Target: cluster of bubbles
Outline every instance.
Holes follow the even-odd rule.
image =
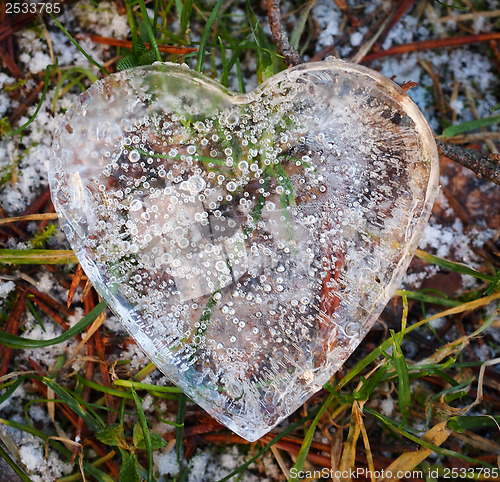
[[[89,277],[132,334],[162,370],[212,414],[247,438],[268,430],[326,382],[364,336],[387,300],[387,291],[402,273],[402,261],[430,207],[426,192],[432,169],[432,154],[421,133],[422,126],[364,72],[354,71],[347,76],[333,63],[324,68],[298,68],[283,74],[249,96],[230,95],[215,83],[180,66],[159,64],[116,74],[91,87],[69,111],[58,132],[50,174],[53,199],[69,239]]]

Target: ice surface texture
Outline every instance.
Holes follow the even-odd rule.
[[[179,65],[159,63],[114,74],[91,86],[67,113],[56,134],[49,175],[53,200],[69,241],[93,285],[159,369],[212,416],[249,441],[255,441],[300,406],[337,371],[367,333],[401,280],[427,221],[437,189],[438,161],[433,135],[420,111],[399,87],[373,70],[338,61],[302,65],[276,75],[248,95],[233,94],[207,77]]]

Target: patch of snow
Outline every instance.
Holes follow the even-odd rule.
[[[199,451],[191,460],[191,469],[188,478],[188,482],[205,482],[209,480],[218,480],[234,470],[245,462],[248,456],[241,454],[237,446],[234,445],[228,448],[225,452],[219,455],[212,451]],[[263,482],[266,480],[248,472],[244,472],[244,478],[245,482]]]
[[[392,416],[394,410],[395,404],[394,400],[389,397],[380,402],[380,407],[382,414],[388,417]]]
[[[360,45],[363,39],[363,33],[362,35],[361,31],[355,31],[350,37],[350,42],[353,47],[356,47]]]
[[[158,450],[153,451],[153,459],[156,471],[160,477],[160,482],[166,482],[172,480],[174,476],[178,474],[179,471],[177,462],[176,451],[168,447]]]
[[[0,282],[0,298],[6,298],[9,293],[14,289],[16,285],[13,281],[8,281],[4,282]]]
[[[42,292],[45,293],[50,294],[54,286],[54,281],[52,275],[47,271],[42,271],[42,273],[39,280],[37,284],[37,289]]]
[[[324,48],[333,44],[337,35],[339,34],[341,21],[342,21],[342,13],[338,7],[328,0],[318,0],[312,9],[319,25],[319,34],[316,45],[316,51],[319,51]]]
[[[33,482],[45,482],[56,479],[71,472],[72,468],[71,464],[65,463],[59,458],[56,451],[50,451],[48,459],[45,458],[43,445],[39,443],[23,444],[19,450],[20,459],[30,473],[30,476]]]

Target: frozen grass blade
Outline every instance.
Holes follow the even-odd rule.
[[[179,397],[178,402],[178,409],[176,419],[176,428],[175,432],[176,446],[176,451],[177,463],[180,469],[181,467],[182,458],[183,436],[183,432],[185,420],[186,410],[186,405],[187,397],[183,392]]]
[[[21,349],[42,348],[58,344],[68,340],[72,338],[76,335],[84,331],[88,326],[94,322],[97,317],[105,310],[106,306],[105,302],[100,302],[94,309],[79,322],[63,334],[55,338],[47,340],[34,340],[3,332],[0,332],[0,345],[4,345],[10,348]]]

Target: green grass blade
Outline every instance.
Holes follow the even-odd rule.
[[[199,47],[197,62],[196,71],[201,73],[203,69],[203,62],[205,51],[205,49],[210,31],[224,2],[224,0],[218,0],[213,9],[211,13],[203,30]]]
[[[493,468],[494,466],[486,462],[466,456],[458,452],[443,448],[435,445],[398,427],[398,425],[394,421],[370,408],[365,406],[362,411],[371,415],[378,419],[379,421],[398,434],[424,447],[433,451],[439,455],[462,459],[475,464],[487,467]]]
[[[140,424],[142,430],[147,453],[148,460],[148,464],[147,481],[152,482],[153,478],[153,452],[150,432],[149,431],[145,414],[142,407],[141,401],[134,389],[132,387],[131,392],[133,397],[136,405]]]
[[[461,433],[468,430],[489,428],[490,427],[500,427],[500,416],[483,415],[481,416],[457,416],[451,417],[448,421],[447,426],[456,432]]]
[[[474,277],[480,279],[490,282],[494,282],[495,278],[494,276],[482,273],[474,269],[469,267],[464,264],[451,261],[445,259],[425,252],[421,250],[416,250],[415,255],[417,257],[432,264],[435,264],[442,267],[446,269],[457,273],[469,275]]]
[[[353,395],[355,400],[368,400],[372,393],[379,384],[384,378],[388,369],[388,365],[387,363],[383,365],[368,379],[361,377],[363,383],[360,389],[355,391]]]
[[[407,364],[401,348],[401,337],[399,340],[398,338],[393,330],[391,330],[392,345],[393,347],[392,361],[395,367],[399,383],[398,398],[398,404],[402,418],[401,427],[406,426],[406,421],[410,413],[411,397],[410,386],[410,382]]]
[[[127,380],[118,379],[113,382],[116,385],[134,389],[142,389],[147,390],[153,392],[158,392],[178,394],[183,393],[179,388],[175,387],[157,386],[155,385],[138,382]]]
[[[154,52],[155,57],[157,61],[161,62],[162,60],[161,56],[155,36],[154,32],[153,32],[147,10],[144,0],[139,0],[139,3],[142,15],[143,15],[145,27],[150,41],[151,48]]]
[[[444,139],[448,138],[464,133],[484,127],[492,125],[500,122],[500,115],[496,115],[488,117],[474,120],[451,126],[445,129],[442,135]]]
[[[257,47],[256,46],[257,60],[257,80],[259,84],[274,75],[273,51],[266,34],[252,8],[250,1],[246,0],[247,8],[247,15]]]
[[[1,397],[0,395],[0,405],[2,405],[5,401],[9,399],[10,397],[15,391],[23,382],[23,380],[28,377],[22,376],[15,380],[12,384],[5,392]]]
[[[77,263],[78,261],[72,250],[54,250],[32,249],[0,249],[0,264],[64,264]]]
[[[43,332],[47,332],[46,331],[45,327],[41,319],[36,310],[34,305],[30,300],[29,298],[33,296],[29,294],[26,300],[26,304],[29,310],[35,319],[36,323],[40,326]]]
[[[89,61],[107,75],[110,75],[110,72],[91,57],[79,44],[64,27],[55,17],[53,14],[47,11],[48,14],[59,28],[73,44]]]
[[[9,134],[12,136],[19,134],[33,122],[37,116],[41,108],[46,96],[50,82],[50,78],[52,71],[57,69],[58,62],[57,59],[55,65],[48,65],[45,70],[44,86],[40,100],[34,113],[27,122],[20,127],[14,131]]]
[[[500,268],[494,277],[490,285],[486,290],[484,293],[485,296],[488,296],[492,294],[499,285],[500,287]]]
[[[85,423],[91,430],[95,432],[99,431],[104,428],[104,424],[102,424],[83,408],[77,400],[64,388],[49,378],[42,378],[43,383],[53,390],[53,392],[59,396],[68,406],[75,414],[82,418]]]
[[[105,386],[90,380],[85,379],[82,375],[77,374],[77,378],[80,383],[94,390],[109,394],[113,396],[117,396],[121,398],[132,399],[132,395],[124,391]]]
[[[422,292],[418,292],[403,290],[396,290],[395,296],[399,296],[406,295],[407,298],[413,299],[421,301],[428,303],[435,304],[443,306],[448,306],[452,307],[461,305],[463,302],[442,297],[430,295]]]
[[[182,35],[185,35],[187,29],[188,29],[194,3],[194,0],[184,0],[183,4],[182,5],[182,10],[180,14],[180,18],[181,28]]]
[[[228,65],[224,46],[221,37],[219,36],[218,38],[220,46],[222,62],[223,72],[221,78],[221,84],[226,87],[228,86],[228,78],[229,74],[228,69]]]
[[[176,420],[176,428],[175,432],[176,446],[176,450],[177,462],[180,469],[181,466],[182,457],[183,435],[184,423],[185,419],[186,409],[186,402],[187,398],[185,394],[180,394],[178,402],[178,408]]]
[[[238,57],[235,62],[237,74],[239,91],[241,93],[246,93],[246,89],[245,82],[243,74],[239,57]]]
[[[7,463],[13,470],[17,475],[23,482],[33,482],[31,478],[24,472],[10,456],[8,452],[4,449],[3,445],[0,442],[0,455]]]
[[[290,45],[298,51],[299,49],[299,42],[310,14],[310,12],[316,1],[317,0],[310,0],[303,9],[298,19],[297,20],[291,35],[290,38]]]
[[[335,394],[330,394],[321,406],[319,410],[308,429],[303,442],[295,463],[293,468],[296,469],[296,473],[298,473],[302,470],[308,454],[317,425],[321,417],[332,402],[333,400],[337,398]],[[295,482],[299,480],[297,476],[289,478],[289,482]]]
[[[105,302],[102,301],[88,314],[78,323],[63,334],[55,338],[47,340],[35,340],[21,337],[16,335],[0,332],[0,344],[10,348],[19,349],[42,348],[64,342],[72,338],[76,335],[82,332],[105,310],[106,306]]]
[[[356,363],[344,377],[338,382],[338,387],[342,388],[365,368],[373,362],[389,349],[392,343],[392,339],[388,339],[381,344],[369,354]],[[494,314],[479,327],[475,332],[470,335],[470,339],[477,336],[490,326],[496,318],[496,314]],[[436,316],[425,318],[407,328],[406,333],[409,333],[426,324]],[[453,307],[442,313],[451,314],[455,311]],[[474,302],[464,303],[461,306],[467,305],[471,307],[476,304]],[[493,301],[498,298],[493,297],[488,303],[494,302]]]

